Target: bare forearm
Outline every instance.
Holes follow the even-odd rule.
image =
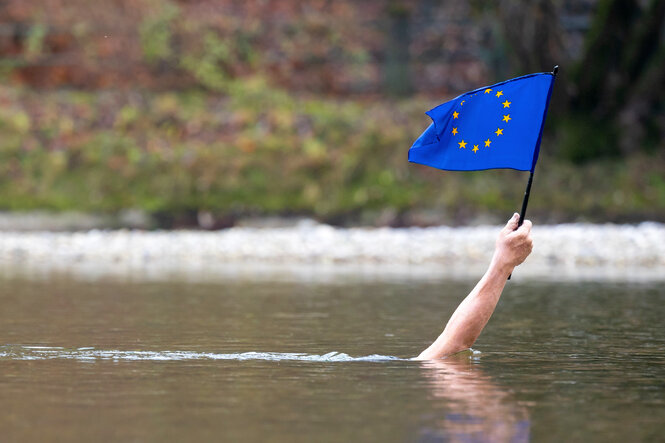
[[[494,259],[488,270],[475,287],[457,308],[448,322],[443,332],[436,341],[420,354],[416,359],[437,359],[466,349],[473,345],[487,323],[493,312],[500,297],[508,276],[512,271],[512,267],[501,266]]]

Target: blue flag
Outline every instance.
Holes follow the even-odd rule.
[[[554,78],[553,73],[539,73],[516,78],[466,93],[427,112],[433,122],[415,142],[409,151],[409,161],[441,169],[465,171],[504,168],[533,171],[538,157],[541,137]]]

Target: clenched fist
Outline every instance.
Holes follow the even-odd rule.
[[[526,219],[518,229],[519,216],[516,212],[501,231],[497,239],[493,260],[494,264],[504,271],[510,273],[512,269],[522,263],[532,251],[533,245],[531,234],[532,222]]]

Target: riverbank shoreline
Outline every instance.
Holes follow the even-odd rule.
[[[304,220],[294,227],[278,228],[239,227],[216,231],[177,230],[173,231],[93,230],[78,232],[34,232],[0,231],[0,273],[4,278],[29,277],[66,274],[82,278],[118,278],[140,281],[163,280],[212,281],[234,279],[281,279],[336,278],[471,279],[479,277],[489,262],[500,226],[409,228],[339,228]],[[522,280],[610,280],[614,281],[665,280],[665,224],[646,222],[636,225],[610,225],[572,224],[535,226],[533,232],[535,245],[532,256],[514,272]]]

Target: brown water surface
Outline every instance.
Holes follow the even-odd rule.
[[[230,280],[225,284],[84,282],[62,279],[2,281],[0,296],[0,429],[2,441],[277,441],[663,441],[665,423],[665,287],[656,284],[546,283],[510,282],[493,318],[471,353],[436,362],[409,361],[439,334],[450,313],[474,284],[467,282],[347,278],[318,280],[315,276],[303,282]]]

